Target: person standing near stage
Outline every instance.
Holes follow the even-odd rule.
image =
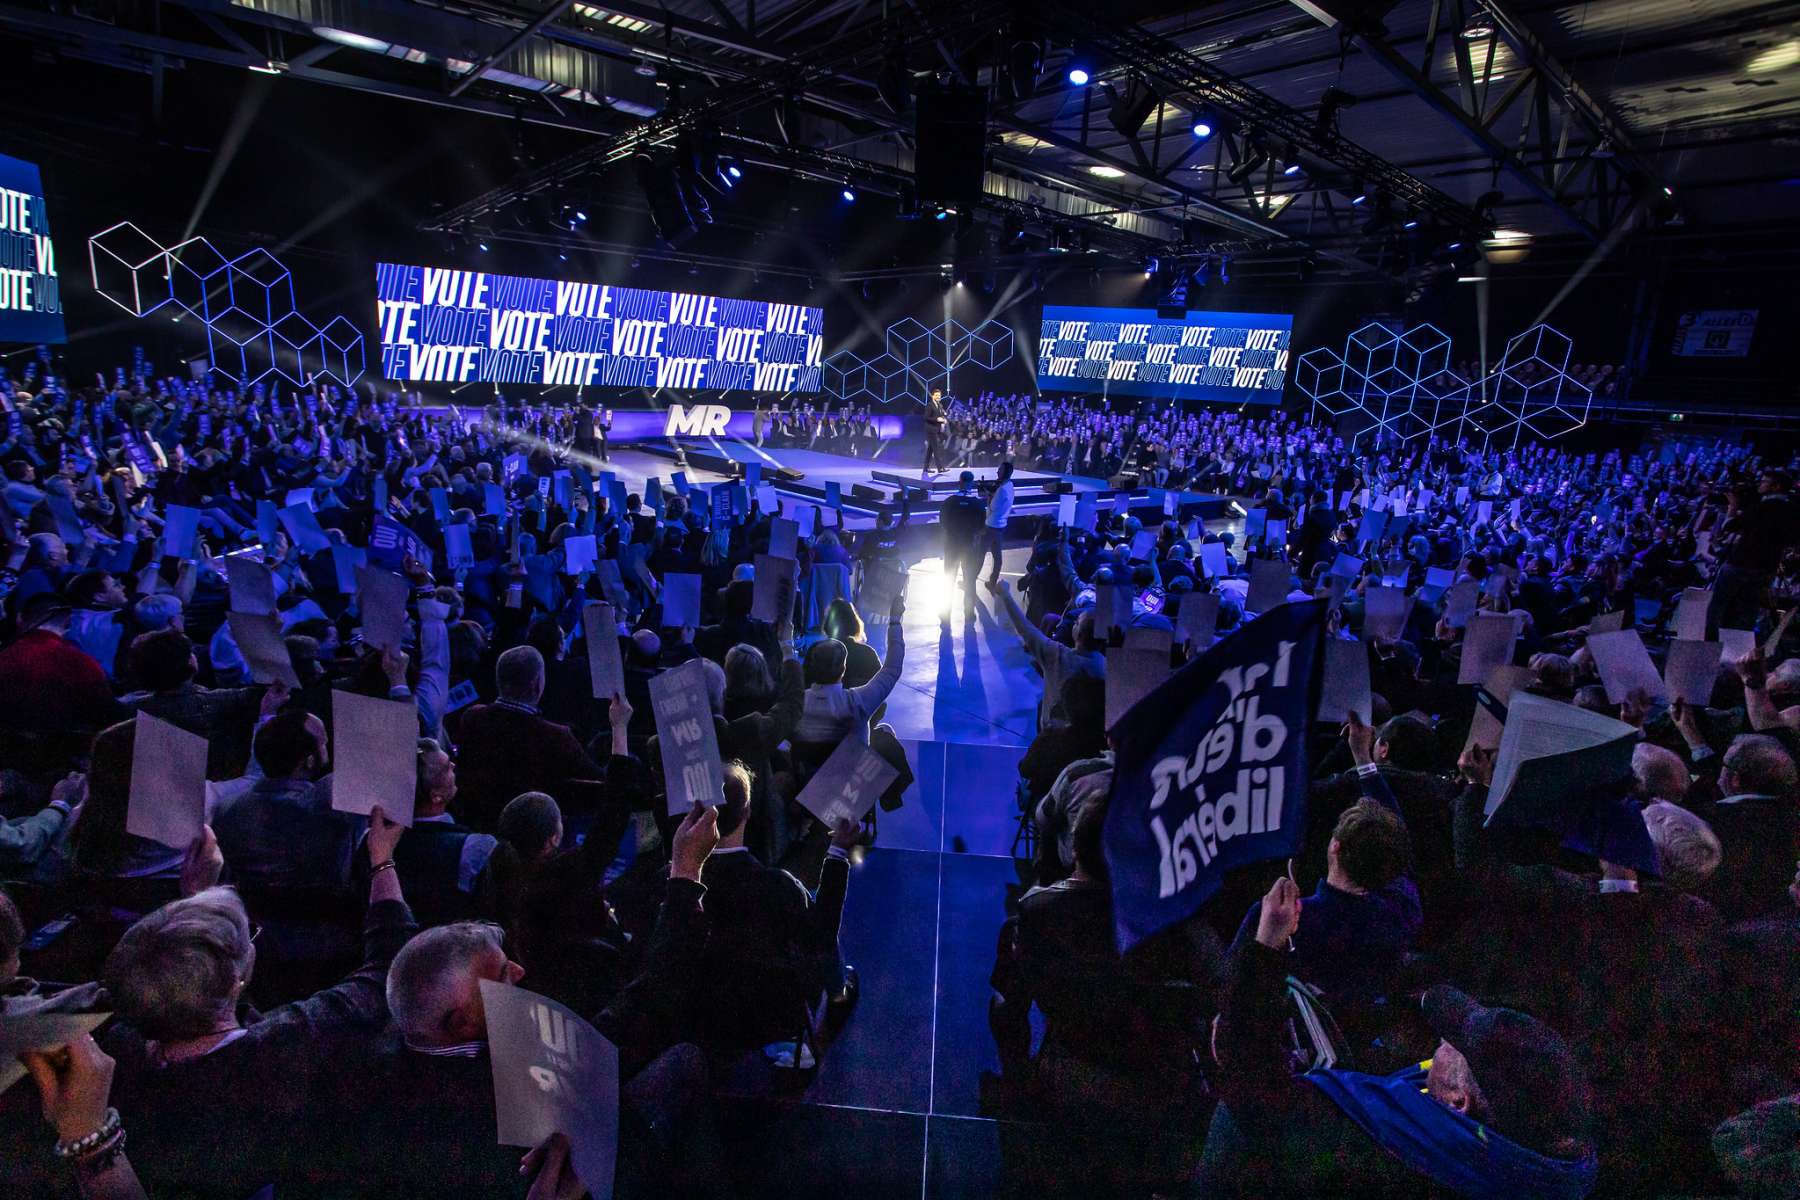
[[[996,484],[988,500],[985,523],[976,553],[975,570],[979,573],[991,552],[994,567],[985,584],[991,594],[996,592],[1001,575],[1004,533],[1014,504],[1015,486],[1012,480],[1014,465],[1010,460],[1000,464]]]
[[[964,615],[972,619],[975,608],[975,583],[980,571],[981,551],[986,525],[987,505],[977,489],[973,472],[965,470],[961,473],[959,490],[943,502],[940,511],[940,521],[944,538],[944,574],[951,588],[955,589],[960,571],[964,596]],[[943,620],[949,622],[950,605],[947,596]]]
[[[935,468],[939,473],[945,469],[942,441],[946,420],[942,401],[943,389],[933,388],[926,406],[924,417],[926,440],[926,446],[922,477]]]
[[[768,418],[760,398],[754,409],[752,421],[752,429],[755,445],[759,447],[763,445],[768,421]]]
[[[602,462],[609,461],[608,448],[608,435],[612,424],[613,414],[610,407],[603,407],[600,412],[599,418],[595,425],[597,436],[599,457]]]

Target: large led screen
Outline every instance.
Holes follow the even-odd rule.
[[[66,341],[59,281],[39,169],[34,163],[0,155],[0,342],[59,343]]]
[[[459,270],[377,263],[378,316],[384,376],[391,380],[585,387],[662,388],[782,392],[819,390],[824,312],[814,307]]]
[[[1156,309],[1045,306],[1038,352],[1038,385],[1041,390],[1226,402],[1279,403],[1287,370],[1292,319],[1288,314],[1189,311],[1180,319],[1160,317]]]

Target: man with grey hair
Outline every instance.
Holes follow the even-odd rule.
[[[117,1061],[112,1100],[132,1133],[132,1161],[150,1191],[246,1196],[266,1185],[321,1186],[329,1179],[353,1180],[367,1151],[356,1130],[316,1121],[316,1113],[354,1087],[335,1048],[380,1029],[387,1019],[384,984],[390,961],[416,929],[392,861],[403,828],[376,808],[371,812],[367,848],[371,868],[362,965],[338,984],[307,998],[260,1014],[244,1000],[257,962],[257,930],[234,890],[214,886],[153,911],[127,930],[106,960],[103,977],[119,1020],[100,1040]]]
[[[1716,834],[1724,856],[1705,896],[1729,922],[1763,915],[1788,906],[1787,888],[1800,855],[1800,795],[1795,761],[1775,736],[1751,733],[1739,735],[1721,757],[1718,779],[1719,800],[1698,810]]]
[[[385,989],[394,1024],[372,1061],[356,1071],[378,1103],[359,1106],[368,1118],[360,1131],[383,1151],[372,1158],[364,1181],[369,1194],[423,1194],[452,1183],[457,1196],[516,1196],[519,1152],[497,1146],[494,1081],[481,988],[483,981],[516,985],[526,970],[509,958],[499,926],[465,922],[425,930],[405,945],[393,961]],[[616,1196],[682,1194],[702,1191],[697,1180],[715,1169],[705,1115],[706,1061],[694,1045],[671,1045],[670,1015],[681,1002],[677,990],[698,980],[696,966],[708,934],[701,869],[718,839],[717,809],[695,807],[672,837],[670,874],[655,929],[649,937],[642,969],[591,1022],[620,1049],[620,1124]]]
[[[478,704],[467,709],[459,729],[458,785],[454,811],[463,825],[482,832],[492,832],[506,803],[523,791],[544,791],[572,809],[569,784],[575,780],[601,781],[606,770],[591,758],[568,727],[546,719],[537,710],[545,685],[545,663],[539,651],[528,644],[509,648],[498,657],[495,670],[498,699],[492,704]]]
[[[1632,768],[1640,793],[1648,799],[1679,804],[1685,799],[1691,780],[1687,766],[1674,751],[1646,740],[1633,747]]]

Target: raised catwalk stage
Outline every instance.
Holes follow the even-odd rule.
[[[804,503],[824,503],[826,482],[839,484],[846,528],[871,528],[880,515],[900,515],[905,491],[913,523],[936,523],[942,501],[957,490],[961,469],[953,469],[928,477],[894,464],[797,448],[758,447],[740,439],[707,439],[686,443],[681,450],[689,471],[725,478],[743,478],[745,463],[760,464],[763,482],[775,486],[778,495]],[[1115,489],[1102,479],[1016,470],[1014,519],[1055,515],[1062,493],[1094,493],[1103,511],[1124,498],[1126,510],[1151,525],[1164,518],[1166,490],[1153,488]],[[1178,492],[1175,513],[1182,519],[1212,520],[1228,515],[1229,498],[1200,492]],[[679,451],[668,442],[639,443],[634,450],[676,463]],[[997,477],[997,466],[969,467],[979,480],[990,481]]]

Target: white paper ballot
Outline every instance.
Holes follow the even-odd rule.
[[[1408,613],[1409,598],[1400,588],[1384,586],[1370,586],[1365,590],[1363,635],[1370,641],[1396,641],[1401,638]]]
[[[1216,632],[1221,596],[1212,592],[1191,592],[1182,595],[1176,622],[1176,639],[1196,653],[1209,648]]]
[[[1170,654],[1173,642],[1173,635],[1171,631],[1158,628],[1133,626],[1125,631],[1123,646],[1127,649],[1139,649],[1159,653],[1166,658]]]
[[[701,576],[690,573],[671,573],[665,577],[661,598],[662,606],[662,625],[666,628],[679,628],[692,627],[697,629],[700,625],[700,596]]]
[[[1290,565],[1285,561],[1259,558],[1251,561],[1248,591],[1245,602],[1245,611],[1259,615],[1286,602],[1291,589]]]
[[[817,511],[816,506],[809,504],[803,504],[796,507],[794,514],[799,537],[804,538],[813,538],[817,525]]]
[[[597,538],[594,534],[568,535],[563,542],[563,548],[565,552],[565,572],[570,575],[579,575],[592,569],[598,560]]]
[[[1512,613],[1477,613],[1469,619],[1464,635],[1457,683],[1462,684],[1478,684],[1484,682],[1495,668],[1510,663],[1520,631],[1519,617]]]
[[[1095,584],[1094,636],[1104,643],[1111,639],[1114,629],[1123,630],[1130,626],[1133,613],[1133,591],[1129,584]]]
[[[1130,550],[1130,558],[1148,562],[1154,557],[1154,551],[1156,543],[1156,535],[1152,530],[1141,530],[1133,537]]]
[[[846,737],[818,769],[797,797],[800,804],[830,829],[841,819],[858,825],[899,774],[887,761],[855,737]]]
[[[723,778],[716,734],[701,660],[695,659],[651,677],[649,689],[657,733],[659,754],[664,773],[667,812],[671,815],[686,814],[696,802],[715,807],[723,802]]]
[[[1444,616],[1451,628],[1463,628],[1475,613],[1479,597],[1479,586],[1474,579],[1462,579],[1451,585],[1444,595]]]
[[[1508,664],[1495,668],[1482,683],[1482,687],[1502,706],[1507,705],[1514,694],[1535,681],[1536,675],[1530,668]],[[1477,745],[1490,750],[1497,749],[1503,730],[1502,721],[1484,704],[1478,702],[1475,707],[1468,736],[1465,740],[1464,749]]]
[[[1171,672],[1168,653],[1148,650],[1113,647],[1106,650],[1106,724],[1109,729],[1140,700],[1156,688]]]
[[[380,649],[399,649],[403,646],[407,624],[406,603],[409,588],[406,581],[396,574],[373,566],[357,567],[358,592],[357,599],[365,643]]]
[[[445,541],[446,555],[446,566],[452,570],[473,568],[475,562],[469,525],[453,524],[444,527],[442,533]]]
[[[592,696],[597,700],[610,701],[615,695],[622,695],[625,688],[615,609],[609,604],[596,603],[585,606],[582,611],[584,636],[590,669]]]
[[[1325,643],[1324,674],[1317,717],[1320,722],[1335,723],[1347,721],[1349,713],[1354,712],[1364,724],[1372,722],[1372,705],[1369,652],[1364,642],[1331,637]]]
[[[284,639],[278,617],[234,612],[226,614],[231,634],[250,671],[253,682],[265,684],[279,683],[291,689],[298,689],[300,684]]]
[[[777,623],[785,616],[791,618],[797,583],[797,562],[792,558],[769,555],[756,555],[751,615],[753,619]],[[882,609],[884,617],[888,610]]]
[[[1669,644],[1664,669],[1664,679],[1669,700],[1704,706],[1709,703],[1722,666],[1721,642],[1678,639]]]
[[[226,570],[230,611],[250,614],[267,615],[275,613],[276,596],[273,574],[266,566],[249,558],[236,556],[226,559]]]
[[[780,517],[772,519],[770,534],[769,553],[775,557],[792,559],[796,558],[799,527],[795,521]]]
[[[1516,692],[1508,702],[1505,729],[1501,736],[1484,813],[1490,817],[1506,799],[1522,765],[1531,759],[1604,745],[1621,738],[1637,738],[1637,728],[1613,718],[1526,692]]]
[[[1622,630],[1626,613],[1622,610],[1604,613],[1594,616],[1588,627],[1590,634],[1599,634],[1617,632]]]
[[[1754,630],[1720,628],[1719,633],[1722,661],[1735,664],[1749,655],[1756,647]]]
[[[1205,576],[1209,578],[1222,578],[1228,576],[1230,569],[1226,547],[1220,542],[1209,542],[1199,545],[1199,559]]]
[[[1690,641],[1703,641],[1706,636],[1707,613],[1712,599],[1711,590],[1699,588],[1686,588],[1678,602],[1673,625],[1674,637],[1679,640]]]
[[[558,1132],[570,1139],[570,1159],[580,1186],[594,1200],[609,1200],[613,1193],[619,1134],[619,1055],[616,1047],[575,1012],[546,997],[509,984],[483,979],[480,986],[494,1089],[497,1144],[532,1148]]]
[[[333,745],[332,806],[337,811],[366,814],[378,804],[389,819],[409,827],[413,824],[417,746],[420,730],[415,701],[379,699],[341,690],[332,690]]]
[[[141,711],[136,714],[126,828],[128,833],[183,851],[199,835],[205,819],[208,740]]]
[[[1637,630],[1631,629],[1591,635],[1586,638],[1586,645],[1593,658],[1610,703],[1623,703],[1632,691],[1640,689],[1653,699],[1667,699],[1667,691]]]
[[[1064,493],[1058,497],[1058,511],[1057,524],[1061,527],[1073,527],[1075,520],[1077,497],[1072,493]]]
[[[1334,560],[1329,570],[1330,575],[1353,581],[1360,575],[1363,567],[1363,559],[1355,556],[1340,552]]]

